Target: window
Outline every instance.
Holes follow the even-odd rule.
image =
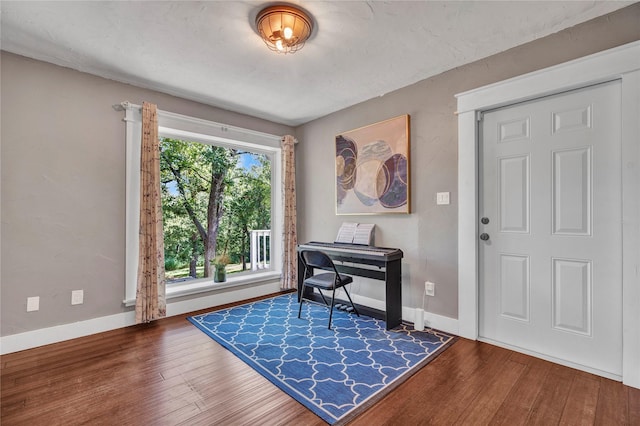
[[[248,274],[271,269],[270,258],[271,202],[271,160],[269,155],[244,149],[222,147],[198,142],[170,138],[161,136],[161,182],[164,229],[165,277],[167,285],[213,276],[214,270],[212,263],[228,264],[224,269],[228,275]]]
[[[195,279],[178,280],[168,279],[166,288],[167,298],[272,279],[279,277],[281,265],[281,242],[279,238],[270,238],[270,235],[281,235],[282,230],[280,137],[158,110],[159,133],[164,149],[184,148],[204,153],[212,159],[214,155],[229,156],[227,176],[236,179],[252,179],[251,173],[269,173],[268,188],[261,187],[271,195],[262,208],[270,211],[259,216],[262,222],[254,217],[240,218],[225,214],[220,217],[219,230],[215,244],[225,244],[234,266],[230,270],[242,269],[244,262],[245,272],[227,275],[227,281],[223,283],[214,282],[212,273],[207,277],[200,276]],[[127,183],[126,224],[127,232],[125,305],[135,304],[138,258],[139,188],[139,172],[141,117],[139,106],[124,103],[127,126]],[[180,193],[177,178],[171,180],[168,175],[171,171],[166,163],[163,177],[167,203],[165,218],[165,235],[188,227],[174,222],[190,220],[195,230],[195,223],[183,209],[180,216],[178,207],[169,213],[171,200],[178,202]],[[229,210],[243,211],[239,205],[232,206],[235,195],[242,193],[238,184],[234,192],[228,191],[223,198]],[[200,238],[201,247],[197,248],[196,270],[204,270],[204,241]],[[165,249],[166,261],[173,262],[166,253],[173,254],[183,251],[178,262],[183,260],[185,246]],[[183,237],[169,236],[170,243],[177,243]],[[198,214],[201,226],[206,221],[201,210]],[[242,225],[246,225],[246,233],[240,238]],[[196,256],[192,253],[188,254],[190,263]],[[199,199],[200,204],[207,204],[205,200]],[[217,254],[225,252],[218,248]],[[197,195],[191,192],[188,196]]]

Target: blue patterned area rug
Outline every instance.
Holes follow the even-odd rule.
[[[391,331],[386,330],[384,321],[335,310],[331,330],[327,329],[328,307],[313,303],[304,303],[301,319],[297,318],[298,306],[296,293],[284,295],[188,318],[193,324],[245,362],[285,392],[330,424],[347,422],[377,401],[429,362],[453,341],[455,337],[430,329],[420,332],[405,324]]]

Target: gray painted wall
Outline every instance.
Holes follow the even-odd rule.
[[[427,311],[452,318],[458,317],[457,236],[457,127],[455,94],[577,58],[640,39],[640,3],[627,8],[471,64],[466,65],[306,124],[297,129],[297,172],[299,241],[309,240],[332,241],[342,221],[368,222],[377,224],[376,245],[398,247],[404,251],[403,272],[403,306],[419,307],[425,279],[436,283],[436,296],[428,300]],[[411,114],[411,215],[335,216],[334,138],[337,134],[403,114]],[[384,301],[383,286],[373,281],[360,279],[354,286],[354,293]],[[435,200],[436,192],[451,192],[451,206],[437,206]]]
[[[159,109],[278,135],[292,134],[293,128],[211,107],[11,54],[2,51],[1,64],[2,121],[1,172],[2,263],[1,278],[1,336],[120,313],[126,310],[122,303],[124,295],[125,235],[125,136],[124,113],[115,111],[111,106],[126,100],[138,104],[147,101],[156,103]],[[26,298],[40,295],[40,311],[26,313]],[[71,290],[84,289],[84,304],[70,306]]]
[[[138,104],[145,100],[158,104],[160,109],[274,134],[293,133],[291,128],[284,126],[2,52],[1,61],[1,240],[1,336],[124,312],[125,157],[123,113],[112,110],[112,105],[127,100]],[[461,67],[320,119],[294,129],[301,143],[297,147],[297,171],[299,240],[332,240],[342,220],[377,223],[376,243],[404,249],[403,276],[404,306],[415,307],[426,278],[437,283],[436,297],[429,301],[428,311],[453,318],[457,318],[457,129],[454,94],[640,39],[640,3],[611,14],[466,66]],[[334,135],[402,114],[411,114],[411,156],[412,214],[406,216],[335,216]],[[381,300],[385,299],[382,286],[360,280],[354,288],[357,294]],[[70,294],[72,289],[85,289],[85,304],[70,306]],[[436,191],[451,191],[451,206],[435,206]],[[26,297],[41,296],[40,311],[26,314]]]

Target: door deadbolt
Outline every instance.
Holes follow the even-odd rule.
[[[485,233],[483,233],[480,235],[480,239],[484,241],[490,240],[488,239],[490,238],[489,234]]]
[[[487,224],[490,222],[489,218],[485,217],[482,217],[481,219],[481,223],[486,225]]]

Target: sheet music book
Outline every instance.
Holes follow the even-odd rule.
[[[365,245],[373,245],[375,224],[368,224],[348,222],[344,222],[340,228],[337,236],[334,242],[337,243],[343,243]]]

